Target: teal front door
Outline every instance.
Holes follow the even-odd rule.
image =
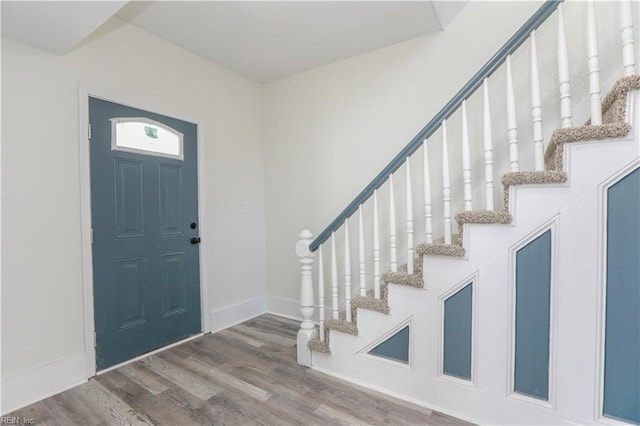
[[[187,337],[201,332],[201,313],[199,267],[199,234],[197,186],[197,128],[195,124],[94,98],[89,98],[91,173],[94,300],[97,369],[101,370]]]

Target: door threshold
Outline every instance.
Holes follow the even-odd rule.
[[[205,335],[206,334],[202,332],[159,348],[149,352],[143,354],[118,364],[96,372],[94,377],[105,373],[131,363],[166,350],[179,345],[196,339]]]

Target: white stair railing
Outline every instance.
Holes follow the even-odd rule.
[[[349,238],[348,218],[344,224],[344,271],[345,305],[345,318],[347,322],[352,322],[351,305],[351,260]]]
[[[409,157],[407,157],[406,162],[406,221],[407,243],[407,274],[414,274],[413,255],[414,250],[413,227],[413,207],[412,192],[411,177]]]
[[[452,240],[451,218],[450,173],[449,167],[448,144],[446,124],[446,119],[442,124],[442,168],[443,190],[443,205],[444,227],[444,244],[451,244]]]
[[[491,118],[489,98],[488,79],[485,77],[483,84],[483,139],[484,153],[485,175],[485,186],[486,210],[494,210],[494,189],[493,166],[493,143],[491,123]]]
[[[561,121],[561,128],[567,128],[572,127],[572,115],[570,93],[570,78],[568,57],[564,24],[563,6],[561,4],[558,8],[558,67],[559,83],[560,99]]]
[[[360,205],[358,211],[359,220],[358,235],[358,242],[359,264],[359,280],[360,296],[366,296],[366,270],[365,257],[364,234],[364,230],[362,209],[362,205]]]
[[[622,41],[623,73],[625,77],[630,76],[635,74],[635,64],[634,41],[633,14],[631,4],[631,0],[621,0],[620,5],[621,37]]]
[[[535,30],[530,34],[531,46],[531,95],[532,111],[533,133],[534,149],[535,167],[535,171],[544,171],[544,144],[542,122],[541,90],[540,85]]]
[[[587,1],[587,43],[588,61],[589,83],[591,122],[592,125],[602,125],[601,97],[599,70],[599,57],[597,35],[594,7],[593,0]]]
[[[374,296],[376,299],[380,299],[380,249],[379,226],[378,203],[377,194],[377,190],[374,190],[373,199],[373,252],[374,274]]]
[[[395,200],[393,180],[393,175],[390,175],[388,180],[389,184],[389,210],[390,232],[389,242],[390,248],[390,268],[391,272],[397,272],[397,253],[396,230],[396,221]]]
[[[329,309],[325,302],[325,282],[323,252],[324,243],[331,238],[330,275],[331,319],[338,320],[342,294],[345,311],[344,319],[349,323],[353,321],[351,309],[351,262],[349,220],[357,211],[358,219],[357,240],[358,278],[358,295],[367,297],[367,282],[372,281],[374,299],[382,298],[381,279],[382,265],[389,265],[385,270],[398,272],[398,249],[406,257],[408,274],[415,274],[414,265],[415,242],[414,203],[411,170],[418,162],[411,163],[411,155],[421,147],[423,152],[424,240],[419,242],[433,245],[438,235],[434,235],[434,219],[431,174],[429,162],[429,138],[440,128],[442,132],[442,235],[444,244],[452,244],[452,205],[457,205],[453,196],[462,197],[460,203],[465,211],[473,210],[473,189],[485,191],[485,210],[496,210],[494,195],[494,170],[507,170],[518,173],[526,165],[520,161],[519,150],[533,152],[533,170],[544,170],[544,139],[542,121],[542,87],[540,79],[548,76],[539,74],[537,43],[549,38],[538,37],[538,29],[541,19],[531,19],[517,34],[517,41],[510,40],[499,53],[500,58],[497,63],[488,62],[478,73],[429,123],[410,144],[412,149],[399,155],[383,170],[372,184],[313,242],[310,231],[302,232],[296,248],[302,271],[300,299],[303,320],[300,327],[298,354],[300,364],[310,365],[310,354],[299,343],[316,335],[324,342],[327,338],[324,328]],[[571,83],[579,74],[579,70],[573,73],[569,65],[567,38],[573,36],[565,31],[565,15],[570,8],[547,3],[541,9],[547,18],[557,6],[557,26],[551,30],[556,35],[558,78],[547,87],[558,87],[560,116],[554,126],[558,128],[570,128],[574,120],[571,99]],[[590,0],[585,5],[587,18],[585,23],[588,79],[588,101],[592,125],[602,124],[600,73],[600,63],[594,2]],[[513,88],[517,88],[513,52],[523,43],[530,48],[530,73],[532,140],[518,140],[517,96]],[[626,76],[635,75],[634,27],[632,4],[630,0],[621,0],[619,4],[620,34],[622,53],[622,74]],[[488,78],[503,64],[506,72],[506,106],[506,129],[498,135],[493,135]],[[461,115],[461,165],[463,191],[459,194],[453,192],[448,137],[452,121],[448,120],[458,109]],[[393,174],[405,164],[406,190],[406,247],[398,247],[395,191]],[[475,134],[470,128],[476,121],[469,121],[468,102],[473,95],[480,97],[482,145],[474,150],[470,136]],[[314,250],[318,250],[318,332],[314,331],[312,319],[314,310],[311,268]],[[336,230],[344,228],[339,234],[344,246],[344,273],[343,290],[339,287],[336,245],[339,239]],[[389,209],[381,212],[379,208],[380,196],[378,189],[388,182]],[[472,164],[483,164],[485,180],[472,186]],[[380,224],[388,220],[389,226],[388,241],[380,241]],[[508,156],[503,160],[501,155],[494,156],[494,142],[496,147],[508,146]],[[366,238],[372,234],[372,259],[367,258]],[[366,214],[372,214],[372,229],[365,226]],[[373,197],[371,210],[364,205],[369,197]],[[389,252],[381,250],[381,243],[388,244]],[[367,261],[373,262],[372,268],[367,269]],[[372,277],[367,275],[367,270],[372,271]],[[541,46],[546,51],[550,46]]]
[[[515,99],[513,84],[511,61],[511,54],[506,59],[506,71],[507,75],[506,94],[507,116],[507,130],[509,146],[510,172],[519,172],[519,158],[517,132],[517,119]]]
[[[466,104],[466,100],[462,102],[462,162],[464,194],[464,211],[472,211],[472,194],[471,171],[470,140],[469,139],[468,122]]]
[[[331,238],[331,281],[332,303],[332,319],[339,319],[339,297],[338,280],[337,261],[335,235],[334,231]]]
[[[325,330],[324,326],[325,318],[325,305],[324,307],[325,300],[324,296],[325,292],[324,285],[324,267],[322,249],[322,245],[318,249],[318,310],[319,322],[318,320],[319,328],[319,338],[321,341],[325,341]]]
[[[431,194],[431,185],[429,163],[428,157],[427,138],[423,142],[423,169],[424,167],[423,176],[424,202],[425,230],[425,241],[428,245],[433,243],[432,207]]]

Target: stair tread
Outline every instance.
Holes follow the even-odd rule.
[[[455,218],[459,225],[466,224],[493,224],[491,223],[507,224],[512,222],[512,217],[510,213],[505,211],[487,210],[473,210],[469,211],[463,211],[456,214]]]
[[[406,272],[402,272],[387,272],[382,275],[381,279],[385,284],[392,283],[398,285],[402,285],[410,287],[421,288],[424,286],[422,274],[407,274]]]
[[[348,334],[354,335],[358,335],[358,330],[355,322],[349,322],[344,319],[330,319],[325,321],[325,325],[329,330],[333,330]]]
[[[377,299],[373,296],[373,292],[372,290],[370,295],[369,293],[366,297],[361,296],[357,296],[352,299],[352,306],[358,308],[370,310],[388,314],[390,309],[386,299]]]
[[[314,338],[309,341],[307,345],[310,350],[318,352],[326,353],[330,353],[330,348],[329,341],[322,341],[318,338]]]
[[[461,244],[459,234],[454,234],[452,237],[452,244],[444,244],[444,240],[442,238],[434,241],[434,243],[430,244],[425,243],[417,245],[416,252],[418,255],[422,255],[460,257],[464,257],[465,251]]]

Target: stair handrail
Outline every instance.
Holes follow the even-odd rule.
[[[473,94],[482,84],[484,80],[490,76],[505,62],[506,58],[521,46],[528,38],[531,32],[537,29],[557,8],[565,0],[547,0],[477,72],[445,105],[425,126],[382,170],[354,199],[309,245],[309,250],[313,252],[344,224],[345,220],[358,211],[359,206],[369,199],[373,194],[375,190],[379,188],[388,180],[389,176],[402,166],[406,159],[421,147],[425,139],[430,137],[440,126],[442,122],[448,118],[461,106],[463,101]]]

